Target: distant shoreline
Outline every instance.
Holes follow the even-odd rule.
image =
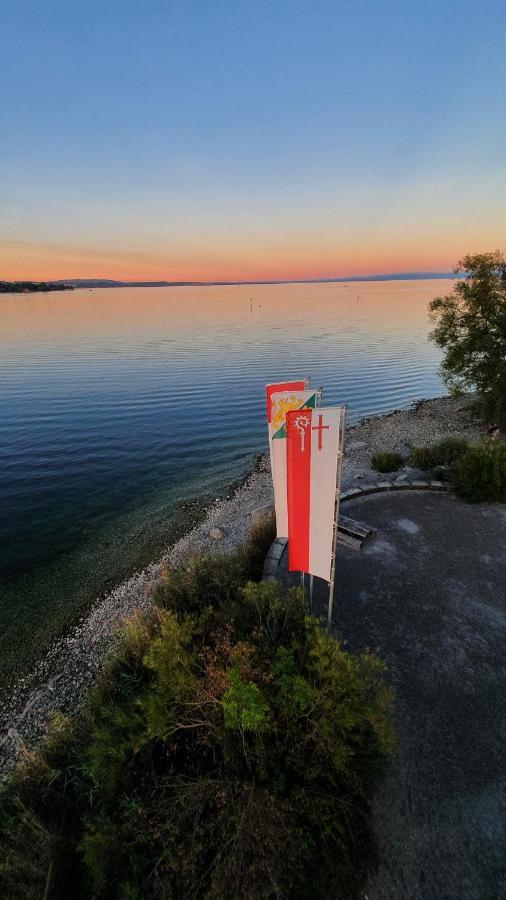
[[[22,285],[35,284],[47,285],[34,288],[34,292],[50,290],[110,288],[139,287],[200,287],[223,286],[250,286],[296,284],[325,284],[342,283],[404,281],[433,280],[448,280],[456,277],[453,272],[410,272],[367,275],[355,275],[347,277],[318,278],[306,279],[273,279],[257,280],[181,281],[120,281],[109,279],[86,279],[74,278],[63,280],[56,280],[41,282],[0,282],[0,292],[19,293],[33,292],[22,287],[17,290],[2,290],[2,284]]]
[[[67,290],[74,290],[74,286],[70,283],[54,282],[12,281],[0,281],[0,293],[15,294],[57,292]]]

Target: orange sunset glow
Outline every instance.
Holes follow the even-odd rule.
[[[451,271],[465,249],[472,247],[475,252],[485,251],[501,239],[501,231],[492,229],[490,234],[477,233],[477,228],[452,232],[446,239],[436,234],[422,235],[413,247],[413,237],[397,233],[388,238],[369,233],[362,238],[345,236],[332,242],[327,235],[316,242],[312,237],[281,241],[274,236],[269,241],[262,237],[242,242],[224,239],[224,247],[219,247],[215,242],[199,251],[195,248],[181,248],[180,252],[158,249],[153,250],[123,247],[101,248],[10,241],[0,245],[0,268],[4,279],[17,280],[28,279],[39,280],[105,277],[125,281],[147,280],[194,281],[300,280],[402,272]]]

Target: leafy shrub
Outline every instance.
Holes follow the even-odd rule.
[[[404,461],[401,454],[383,451],[379,451],[374,453],[371,459],[372,468],[383,473],[396,471],[404,465]]]
[[[469,445],[468,441],[464,438],[456,436],[449,436],[434,444],[431,449],[434,455],[436,461],[435,465],[451,465],[467,451]]]
[[[63,720],[39,752],[29,757],[5,785],[0,798],[0,879],[5,897],[102,898],[176,898],[184,896],[257,900],[267,897],[353,897],[358,892],[370,849],[368,802],[372,777],[380,771],[392,744],[389,720],[390,692],[384,682],[384,665],[370,652],[350,655],[305,612],[301,591],[263,582],[231,586],[237,576],[237,557],[231,559],[221,586],[213,562],[208,580],[196,560],[179,580],[174,575],[162,596],[172,604],[132,622],[118,655],[104,675],[93,701],[74,723]],[[188,599],[191,615],[180,609]],[[198,603],[200,586],[206,595]]]
[[[198,556],[191,558],[185,565],[168,570],[160,580],[154,592],[154,600],[160,606],[174,610],[177,614],[198,614],[207,607],[223,611],[230,610],[234,604],[234,599],[240,595],[240,589],[247,580],[257,581],[262,578],[265,556],[276,534],[274,517],[268,517],[253,525],[247,542],[231,554],[218,553],[207,556]]]
[[[488,440],[475,447],[469,447],[465,453],[456,462],[452,472],[452,480],[455,492],[464,499],[471,502],[497,501],[506,503],[506,444],[501,441]]]
[[[467,441],[463,438],[450,436],[430,446],[414,448],[411,450],[409,458],[410,465],[421,470],[429,470],[437,466],[451,465],[465,453],[469,445]]]
[[[412,467],[423,470],[428,470],[439,464],[438,463],[437,459],[432,447],[415,447],[410,451],[409,462]]]

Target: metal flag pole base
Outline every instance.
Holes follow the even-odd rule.
[[[328,611],[327,622],[327,631],[330,635],[331,628],[335,580],[335,569],[337,542],[338,524],[339,491],[340,487],[338,483],[336,490],[334,523],[333,530],[333,543],[331,561],[331,569],[329,585]]]
[[[327,627],[327,631],[330,635],[331,630],[332,620],[333,601],[334,589],[334,582],[329,582],[329,591],[328,608]]]
[[[327,631],[330,635],[331,629],[334,593],[335,579],[335,564],[337,529],[338,531],[337,520],[337,514],[336,516],[336,520],[334,524],[334,535],[333,550],[331,566],[331,579],[329,583],[328,611],[327,620]],[[337,501],[336,506],[337,508]]]

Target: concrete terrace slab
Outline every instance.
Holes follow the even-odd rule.
[[[496,900],[506,897],[506,827],[505,822],[506,760],[504,734],[506,712],[506,507],[502,506],[470,506],[444,494],[424,492],[392,492],[361,497],[346,504],[346,513],[378,529],[377,537],[364,545],[360,553],[338,546],[333,624],[335,633],[353,649],[370,646],[387,662],[396,697],[394,707],[397,748],[395,758],[374,800],[373,820],[379,851],[379,864],[365,892],[369,900]],[[326,609],[327,589],[321,581],[315,589],[315,609],[321,613]]]

